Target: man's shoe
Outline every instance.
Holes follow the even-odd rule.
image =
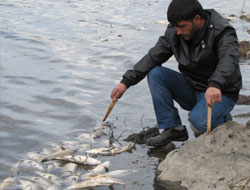
[[[194,136],[197,138],[204,133],[203,131],[203,133],[199,131],[190,123],[190,127],[194,133]]]
[[[172,141],[184,141],[188,139],[188,133],[185,126],[182,126],[185,128],[182,130],[178,130],[174,128],[165,129],[161,134],[155,137],[149,138],[146,143],[149,146],[161,146],[166,145]]]

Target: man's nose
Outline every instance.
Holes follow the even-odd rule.
[[[182,33],[182,32],[181,28],[176,27],[177,35],[181,35]]]

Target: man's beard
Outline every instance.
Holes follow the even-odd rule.
[[[188,41],[193,39],[195,37],[199,35],[200,31],[200,30],[193,22],[192,24],[192,31],[191,29],[190,34],[182,35],[181,36],[184,40]]]

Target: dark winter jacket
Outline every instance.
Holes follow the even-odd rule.
[[[122,82],[128,87],[136,84],[144,78],[153,67],[162,65],[165,62],[173,55],[174,55],[178,63],[179,69],[192,88],[196,91],[205,91],[209,87],[214,87],[219,88],[224,96],[230,97],[235,101],[237,100],[242,84],[242,80],[239,65],[239,60],[238,41],[235,29],[218,13],[214,10],[205,10],[206,14],[206,22],[200,35],[193,40],[192,41],[191,45],[181,37],[176,34],[176,29],[170,23],[168,26],[164,36],[161,36],[155,46],[136,64],[132,70],[128,70],[123,76]]]

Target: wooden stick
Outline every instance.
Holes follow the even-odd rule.
[[[207,117],[207,133],[210,133],[211,131],[211,120],[212,110],[210,106],[208,106]]]
[[[112,110],[116,102],[117,101],[112,100],[109,107],[103,120],[103,123],[105,121]]]

